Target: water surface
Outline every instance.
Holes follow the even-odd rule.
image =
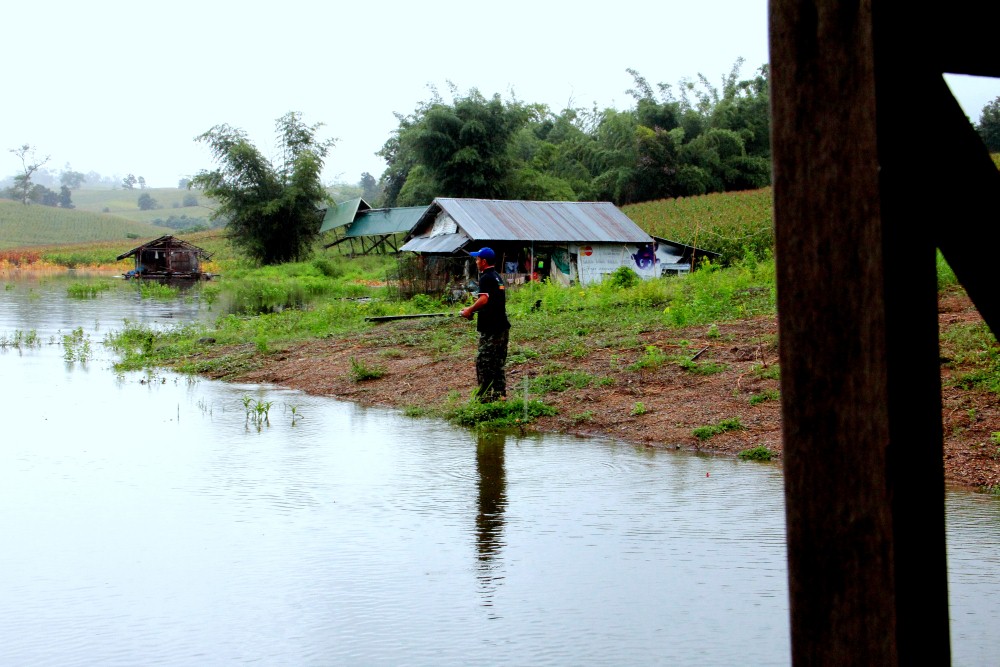
[[[162,372],[115,374],[110,353],[98,342],[126,318],[156,326],[213,315],[194,299],[164,305],[118,290],[87,301],[66,299],[64,286],[18,284],[0,295],[0,338],[33,328],[44,344],[0,350],[6,425],[0,451],[0,615],[0,664],[106,665],[111,664],[465,665],[790,664],[782,477],[778,466],[640,448],[611,440],[562,437],[481,437],[446,424],[266,386],[225,384]],[[948,546],[954,664],[989,664],[1000,651],[1000,509],[995,499],[952,492],[948,497]],[[94,341],[88,362],[66,362],[60,336],[78,326]],[[246,401],[270,403],[269,422],[259,425],[247,418]]]

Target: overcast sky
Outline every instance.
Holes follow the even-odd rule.
[[[0,178],[18,173],[21,162],[7,150],[29,142],[41,156],[50,155],[49,170],[96,171],[105,176],[135,174],[154,187],[175,187],[180,178],[214,167],[207,149],[193,138],[222,122],[245,130],[253,143],[269,157],[274,151],[274,121],[289,111],[301,111],[306,124],[324,123],[320,138],[337,138],[323,175],[326,182],[356,183],[365,170],[378,178],[386,164],[376,154],[398,124],[393,112],[408,114],[436,88],[450,102],[449,81],[463,94],[474,87],[484,94],[547,104],[554,112],[569,107],[632,108],[630,67],[652,83],[676,83],[703,73],[715,86],[742,56],[744,79],[768,61],[767,0],[580,1],[573,3],[515,0],[501,2],[369,0],[343,3],[288,0],[260,3],[224,0],[56,1],[44,3],[14,3],[4,8],[4,34],[0,49],[8,74],[0,120]],[[1000,80],[953,77],[948,80],[968,115],[976,122],[983,106],[1000,95]]]

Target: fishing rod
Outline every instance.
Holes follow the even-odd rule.
[[[460,313],[446,313],[430,313],[410,314],[379,316],[365,317],[365,321],[374,322],[382,322],[395,320],[408,319],[431,317],[449,317],[458,316]]]

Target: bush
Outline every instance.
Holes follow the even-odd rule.
[[[607,279],[609,285],[617,288],[624,289],[633,287],[639,283],[641,279],[629,266],[619,266]]]

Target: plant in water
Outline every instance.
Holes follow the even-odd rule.
[[[715,424],[699,427],[693,430],[693,435],[700,440],[704,441],[714,436],[728,431],[741,430],[747,429],[740,421],[738,417],[724,419]]]
[[[359,360],[352,356],[350,359],[351,368],[350,373],[351,377],[354,382],[359,382],[381,378],[385,375],[386,370],[383,366],[366,364],[363,360]]]
[[[91,353],[90,337],[84,334],[82,327],[78,327],[69,334],[64,335],[62,341],[64,349],[63,356],[66,362],[71,363],[75,361],[85,363],[90,359]]]
[[[40,346],[41,344],[36,330],[31,330],[27,332],[20,330],[16,330],[11,338],[7,338],[6,336],[0,335],[0,348],[12,347],[19,350],[23,347],[31,348]]]
[[[274,401],[264,401],[256,399],[248,395],[244,395],[242,398],[246,416],[246,423],[248,426],[252,422],[256,427],[259,432],[265,424],[269,427],[269,411]]]
[[[737,456],[742,460],[761,461],[771,461],[775,453],[765,446],[760,445],[755,447],[740,451]]]
[[[70,298],[85,299],[91,299],[95,298],[99,292],[110,290],[110,282],[95,282],[93,283],[73,283],[67,289],[67,294]]]

